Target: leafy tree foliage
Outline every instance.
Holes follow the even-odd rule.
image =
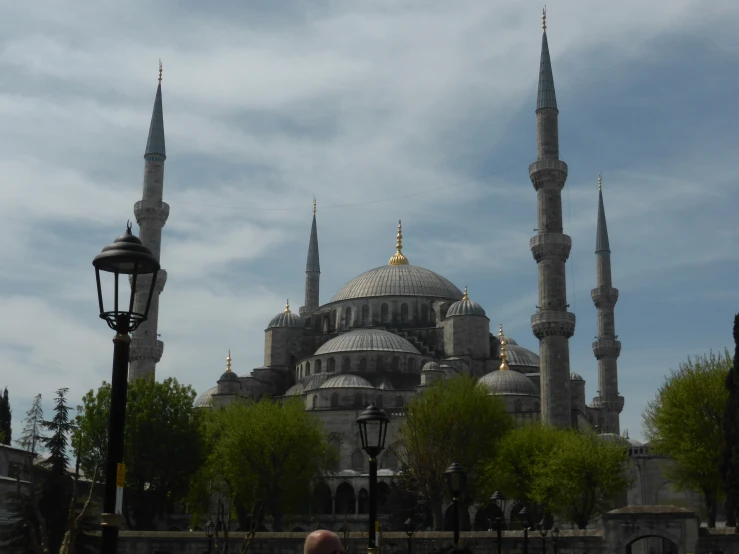
[[[199,414],[193,406],[195,391],[189,386],[179,384],[176,379],[169,378],[161,382],[143,377],[129,384],[127,400],[125,439],[126,487],[124,494],[124,515],[130,528],[139,530],[154,529],[157,519],[172,512],[176,504],[184,499],[188,492],[190,479],[200,466],[203,452],[199,429]],[[84,397],[78,412],[74,441],[80,449],[81,466],[88,475],[92,475],[95,467],[101,467],[106,454],[108,417],[110,402],[110,384],[104,383],[97,392],[90,391]]]
[[[644,428],[651,447],[655,452],[670,457],[674,462],[667,471],[666,476],[673,479],[678,488],[699,491],[703,495],[708,515],[708,525],[715,528],[717,502],[723,496],[723,481],[720,469],[722,446],[724,441],[723,430],[724,416],[729,396],[725,384],[732,362],[730,353],[726,349],[723,354],[710,353],[680,364],[678,370],[672,370],[664,385],[659,390],[655,399],[648,404],[643,415]]]
[[[727,498],[726,508],[727,516],[727,527],[737,526],[736,512],[739,507],[739,313],[734,318],[733,334],[735,350],[732,366],[729,371],[725,383],[728,394],[728,400],[724,417],[724,441],[722,447],[722,456],[720,469],[724,483],[724,487]]]
[[[40,393],[34,397],[31,408],[26,414],[23,430],[21,436],[17,441],[19,446],[29,452],[34,454],[38,453],[43,438],[41,434],[43,427],[43,408],[41,404],[42,398]]]
[[[0,433],[2,436],[2,444],[11,445],[12,429],[12,414],[9,401],[9,396],[7,387],[6,387],[0,400]]]
[[[235,402],[224,408],[213,410],[206,415],[205,433],[209,455],[201,473],[201,482],[207,482],[229,496],[243,527],[256,527],[266,515],[272,517],[274,530],[282,530],[283,514],[303,511],[310,500],[311,484],[329,468],[334,455],[318,419],[305,410],[303,403],[298,400],[279,402],[266,398],[259,401]]]
[[[514,425],[512,417],[506,412],[505,404],[499,397],[492,395],[472,377],[460,376],[451,379],[436,382],[421,395],[410,402],[406,412],[406,420],[399,431],[405,447],[403,462],[419,487],[419,494],[432,510],[434,529],[443,529],[442,503],[446,491],[444,472],[451,463],[460,463],[468,473],[468,496],[473,496],[478,489],[476,485],[480,474],[487,463],[495,457],[495,452],[500,440]],[[471,497],[467,501],[476,500]]]
[[[421,487],[407,467],[404,466],[394,475],[390,483],[390,491],[386,502],[389,528],[397,530],[404,529],[405,522],[410,518],[414,530],[427,529],[433,525],[433,520],[430,508],[419,491]]]

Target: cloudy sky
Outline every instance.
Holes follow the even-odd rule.
[[[285,0],[281,2],[67,1],[4,2],[0,8],[0,231],[4,237],[0,270],[0,385],[9,387],[16,438],[32,395],[42,393],[48,414],[55,389],[69,386],[72,403],[110,377],[113,333],[98,319],[92,258],[123,230],[142,191],[143,159],[160,57],[164,65],[163,97],[167,148],[164,195],[172,210],[163,234],[162,263],[170,278],[162,295],[159,327],[166,349],[156,375],[177,377],[200,392],[214,385],[230,348],[239,375],[263,363],[263,328],[289,297],[294,307],[301,306],[313,194],[317,197],[323,302],[354,276],[385,263],[394,250],[396,220],[404,220],[405,253],[413,263],[443,274],[484,306],[495,329],[499,322],[522,346],[539,350],[528,323],[537,299],[537,271],[527,243],[536,225],[536,197],[526,170],[535,157],[535,101],[540,48],[540,4],[531,1],[357,0]],[[641,413],[670,370],[689,356],[731,346],[732,315],[739,310],[736,172],[739,72],[739,2],[669,0],[604,2],[549,0],[548,33],[560,114],[561,157],[571,169],[563,197],[565,231],[573,237],[573,252],[567,266],[569,304],[578,317],[576,334],[570,342],[572,369],[586,377],[588,400],[597,393],[596,363],[590,346],[596,331],[592,300],[598,172],[602,173],[612,252],[614,285],[620,289],[615,323],[623,348],[619,362],[620,389],[627,400],[621,423],[634,439],[641,436]]]

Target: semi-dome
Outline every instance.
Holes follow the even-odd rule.
[[[532,381],[522,374],[518,372],[509,370],[497,370],[483,376],[478,382],[486,386],[490,392],[502,395],[510,395],[539,396],[538,390]]]
[[[333,377],[324,382],[321,386],[320,389],[339,388],[374,388],[371,383],[362,377],[356,375],[346,374],[342,374]]]
[[[304,384],[302,383],[297,383],[289,388],[284,394],[284,396],[299,396],[303,394],[304,390]]]
[[[440,366],[437,362],[433,361],[429,361],[423,366],[422,371],[427,371],[440,370]]]
[[[317,350],[314,355],[317,356],[335,353],[358,351],[379,351],[405,353],[420,355],[420,353],[410,342],[396,334],[380,329],[356,329],[338,336],[328,341]]]
[[[415,296],[448,299],[456,301],[462,299],[462,292],[447,279],[430,270],[419,266],[407,265],[387,265],[370,270],[354,278],[337,292],[330,302],[334,302],[362,298],[367,298],[387,296]]]
[[[300,328],[304,326],[304,323],[300,315],[292,313],[289,306],[289,301],[288,301],[284,310],[271,319],[268,328]]]
[[[503,329],[501,324],[497,339],[501,345],[505,343],[507,358],[507,362],[509,366],[518,367],[529,367],[535,369],[537,373],[540,369],[540,357],[535,353],[523,347],[519,346],[515,340],[503,334]],[[534,371],[529,372],[533,373]]]
[[[485,316],[485,312],[481,305],[469,299],[467,292],[467,287],[465,287],[462,299],[452,304],[447,311],[446,316],[447,317],[470,315],[481,316]]]
[[[210,407],[212,396],[215,393],[217,393],[218,387],[216,386],[207,390],[200,395],[196,400],[193,407],[199,408]]]
[[[306,380],[302,382],[304,392],[320,388],[323,383],[334,375],[326,372],[312,375]]]
[[[573,371],[570,375],[570,380],[573,381],[584,381],[583,377],[578,373],[574,372]]]

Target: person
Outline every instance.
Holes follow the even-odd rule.
[[[304,554],[344,554],[344,548],[338,535],[328,530],[317,530],[309,534],[306,538],[303,551]]]

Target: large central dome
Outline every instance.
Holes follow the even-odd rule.
[[[334,302],[362,298],[367,298],[385,296],[418,296],[448,299],[456,301],[461,299],[463,295],[461,291],[447,279],[423,267],[408,265],[387,265],[370,270],[353,279],[338,291],[330,301]]]

